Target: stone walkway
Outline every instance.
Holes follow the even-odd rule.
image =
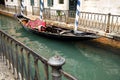
[[[15,78],[12,73],[5,64],[4,62],[3,64],[2,57],[0,55],[0,80],[15,80]]]

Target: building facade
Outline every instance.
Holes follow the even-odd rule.
[[[82,7],[82,11],[92,12],[103,13],[109,13],[116,14],[120,14],[120,5],[119,4],[120,0],[84,0],[82,4],[83,4]]]
[[[116,14],[120,14],[120,6],[119,4],[120,0],[81,0],[81,9],[79,10],[87,12],[103,13],[109,13]],[[44,0],[44,8],[46,8],[58,10],[76,10],[76,8],[77,0]],[[27,6],[27,11],[31,12],[32,8],[32,6],[37,7],[41,6],[40,5],[40,0],[24,0],[24,5]],[[9,5],[18,6],[20,5],[20,1],[22,0],[4,0],[4,1],[2,0],[2,3],[5,3],[5,5]]]

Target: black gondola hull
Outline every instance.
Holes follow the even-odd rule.
[[[26,27],[22,25],[24,29],[26,29],[28,31],[41,36],[44,37],[51,39],[63,40],[68,41],[72,41],[85,40],[95,39],[99,37],[94,34],[89,35],[87,36],[83,35],[79,36],[71,36],[63,35],[52,33],[42,32],[38,32],[38,31],[27,28]]]
[[[33,29],[30,28],[26,26],[21,22],[21,18],[17,17],[16,17],[19,22],[21,23],[22,27],[28,31],[36,34],[47,38],[54,39],[63,40],[67,41],[71,41],[78,40],[76,41],[81,40],[86,40],[95,39],[99,37],[99,36],[93,33],[85,32],[79,33],[75,33],[68,29],[64,29],[64,30],[69,31],[70,31],[70,32],[63,34],[50,32],[44,31],[40,31]],[[60,28],[58,29],[62,29],[64,28]],[[57,28],[57,27],[56,26],[56,28]]]

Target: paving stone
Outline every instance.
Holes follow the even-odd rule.
[[[2,60],[2,57],[0,55],[0,80],[15,80],[15,78],[13,74],[12,73],[5,64]]]

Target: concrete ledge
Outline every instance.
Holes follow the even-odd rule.
[[[101,44],[107,45],[111,47],[120,49],[120,41],[119,41],[112,39],[104,37],[102,37],[100,38],[92,40]]]
[[[120,41],[120,36],[113,36],[113,39],[118,40]]]
[[[15,14],[11,13],[0,11],[0,14],[5,15],[11,17],[15,16],[13,15]]]

